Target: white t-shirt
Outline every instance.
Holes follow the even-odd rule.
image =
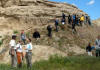
[[[23,52],[23,51],[22,47],[20,43],[19,42],[16,46],[17,50],[17,52]]]
[[[15,40],[11,40],[9,44],[9,45],[15,49],[16,49],[16,44]]]
[[[27,51],[32,50],[32,43],[30,43],[26,45],[26,52],[29,52]]]
[[[62,22],[63,26],[65,23],[66,22]]]

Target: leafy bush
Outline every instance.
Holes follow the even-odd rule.
[[[4,43],[2,42],[4,41],[0,40],[0,46]]]
[[[19,32],[16,30],[13,31],[14,34],[18,34]]]

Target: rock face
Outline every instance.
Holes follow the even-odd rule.
[[[27,28],[27,25],[29,28],[30,23],[32,27],[33,23],[35,24],[33,25],[38,24],[44,24],[51,23],[54,18],[56,17],[61,18],[62,13],[63,11],[66,15],[75,13],[80,15],[83,14],[85,15],[86,13],[83,12],[83,11],[72,5],[65,3],[52,2],[47,0],[0,0],[0,20],[3,22],[0,22],[0,26],[4,26],[4,28],[5,30],[5,27],[9,29],[6,30],[15,30],[19,29],[17,28],[22,29]],[[3,27],[0,31],[2,30],[2,31],[6,31],[4,30],[3,29]],[[24,24],[27,23],[26,25]],[[15,26],[16,23],[16,28]],[[25,25],[21,25],[22,24],[23,24]],[[24,26],[24,28],[22,27]]]
[[[22,16],[27,16],[31,17],[29,16],[35,17],[46,16],[50,17],[51,15],[51,17],[56,16],[61,16],[61,15],[63,11],[66,15],[70,13],[73,14],[71,13],[83,14],[87,14],[85,13],[81,10],[80,10],[76,7],[72,5],[64,3],[51,2],[46,0],[2,0],[0,3],[1,3],[0,7],[1,6],[0,10],[1,8],[0,12],[1,16],[5,16],[3,15],[10,16],[16,16],[14,17]]]
[[[100,26],[100,18],[96,20],[91,21],[98,26]]]

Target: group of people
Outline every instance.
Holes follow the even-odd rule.
[[[86,48],[86,52],[87,52],[89,56],[93,56],[93,55],[97,57],[100,57],[100,35],[99,35],[95,42],[95,46],[92,46],[90,42]]]
[[[67,23],[72,26],[72,32],[75,33],[78,31],[76,30],[76,26],[83,26],[85,24],[91,25],[92,23],[91,23],[91,20],[89,16],[86,16],[86,15],[77,15],[77,14],[73,14],[71,15],[70,14],[67,16],[64,13],[62,13],[62,19],[61,20],[62,27],[64,29],[64,26]],[[56,27],[56,30],[58,32],[58,26],[59,26],[60,21],[58,19],[55,19],[55,27]],[[66,22],[66,19],[68,19],[68,22]],[[67,18],[66,18],[67,17]]]
[[[22,62],[25,56],[26,59],[27,67],[30,68],[32,67],[32,46],[31,39],[26,37],[26,33],[25,35],[24,30],[22,30],[20,38],[21,38],[20,41],[19,40],[16,44],[16,40],[17,36],[15,35],[16,34],[12,35],[12,39],[9,44],[9,49],[10,47],[9,53],[11,56],[11,63],[12,67],[17,67],[17,64],[19,68],[22,67]],[[85,17],[83,14],[80,18],[78,15],[74,14],[73,15],[69,15],[68,18],[68,24],[72,25],[72,31],[75,32],[76,32],[76,30],[75,26],[77,25],[81,25],[81,27],[84,23],[85,25]],[[63,30],[66,23],[67,23],[66,20],[66,16],[64,13],[62,14],[61,25],[61,26]],[[37,39],[36,40],[37,42],[38,40],[41,36],[39,32],[36,30],[35,31],[33,34],[33,38]],[[49,37],[51,38],[52,36],[52,27],[53,26],[49,25],[47,26],[48,36]],[[58,19],[55,19],[55,29],[57,33],[59,31],[59,27],[60,23]],[[90,43],[87,48],[87,50],[88,54],[92,56],[91,51],[93,49],[90,49],[91,45]],[[86,24],[87,22],[90,26],[91,24],[91,22],[89,17],[87,15],[86,17]],[[99,44],[99,40],[97,40],[96,44]],[[99,54],[100,56],[100,52],[99,50]],[[98,55],[97,53],[96,55]],[[99,38],[100,40],[100,37]]]
[[[26,59],[27,67],[30,68],[32,67],[32,60],[31,62],[32,58],[32,46],[31,39],[30,38],[24,39],[25,38],[23,34],[22,36],[23,33],[24,35],[24,31],[21,35],[21,36],[21,40],[17,42],[16,41],[17,36],[14,34],[13,33],[12,38],[9,44],[9,49],[10,47],[9,52],[9,53],[11,57],[11,66],[13,67],[17,67],[17,65],[20,69],[22,66],[22,62],[25,56]],[[23,45],[24,44],[26,45]]]

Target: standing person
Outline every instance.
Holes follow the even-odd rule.
[[[26,58],[27,68],[31,68],[32,66],[32,46],[31,39],[29,37],[27,40],[28,44],[26,46],[26,50],[25,48],[26,52],[26,57],[25,55]]]
[[[11,56],[11,66],[13,67],[17,67],[17,63],[16,50],[16,35],[14,33],[12,36],[12,39],[9,44],[10,45],[10,49],[9,53]]]
[[[52,37],[52,27],[53,26],[49,25],[47,27],[48,32],[48,36],[51,37]]]
[[[69,13],[68,20],[68,24],[71,24],[72,18],[70,14]]]
[[[55,23],[56,31],[57,33],[58,31],[59,20],[57,19],[55,19]]]
[[[36,40],[36,45],[40,37],[40,33],[36,30],[35,31],[33,34],[33,38],[37,39]]]
[[[62,25],[64,25],[66,23],[64,18],[63,17],[61,21]]]
[[[18,67],[21,68],[22,66],[23,53],[22,44],[21,46],[22,42],[20,40],[16,46],[17,55],[17,59]]]
[[[90,42],[86,48],[86,52],[87,51],[89,56],[92,56],[92,49],[91,44]]]
[[[92,25],[91,20],[89,15],[88,17],[87,21],[88,19],[88,24],[91,25]]]
[[[88,22],[88,16],[86,16],[86,25]]]
[[[63,12],[62,15],[62,19],[64,19],[65,21],[66,17],[66,16]]]
[[[73,19],[72,28],[72,32],[75,33],[77,32],[76,27],[75,29],[76,25],[76,16],[77,15],[73,14],[73,18],[71,19]]]
[[[23,42],[25,46],[26,36],[24,32],[24,30],[22,30],[21,35],[21,39]]]
[[[84,21],[85,19],[83,14],[80,18],[80,24],[81,26],[84,25]]]
[[[79,17],[80,16],[76,15],[76,20],[75,20],[77,25],[79,26]]]
[[[96,57],[100,56],[100,35],[99,35],[95,42],[96,46]]]
[[[65,20],[66,19],[62,18],[61,23],[62,23],[61,28],[63,31],[65,28]]]

